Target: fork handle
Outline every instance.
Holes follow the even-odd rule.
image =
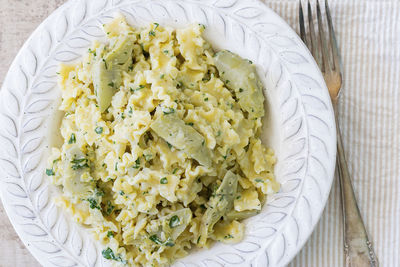
[[[344,153],[342,140],[337,119],[336,118],[337,138],[337,170],[340,182],[342,210],[344,227],[344,240],[345,262],[345,267],[378,267],[378,262],[371,243],[368,238],[367,232],[364,225],[355,196]]]

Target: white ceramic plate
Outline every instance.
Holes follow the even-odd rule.
[[[45,266],[101,266],[110,264],[101,257],[101,246],[94,241],[88,231],[71,221],[52,201],[52,195],[58,193],[47,181],[44,171],[47,155],[59,129],[56,112],[61,97],[55,81],[58,63],[75,61],[86,51],[92,40],[104,37],[101,25],[110,20],[116,12],[122,12],[134,26],[156,22],[177,27],[193,22],[207,25],[205,36],[216,49],[228,49],[256,63],[260,75],[264,81],[268,113],[264,122],[263,140],[275,149],[278,160],[276,167],[276,176],[282,186],[280,192],[270,197],[261,214],[246,221],[246,236],[241,243],[234,245],[217,244],[209,250],[196,251],[178,262],[175,266],[283,266],[290,262],[308,238],[320,216],[328,196],[333,178],[336,146],[334,119],[329,97],[322,77],[311,55],[293,30],[279,17],[259,1],[218,0],[138,0],[71,0],[57,10],[39,26],[19,52],[10,69],[1,91],[0,120],[0,165],[2,172],[0,179],[2,201],[9,217],[21,239],[38,261]]]

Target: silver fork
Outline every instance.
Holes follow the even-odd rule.
[[[328,26],[328,39],[326,36],[324,29],[319,1],[317,0],[316,4],[318,27],[318,39],[314,28],[312,11],[310,2],[308,0],[308,14],[309,36],[306,35],[304,16],[301,0],[299,0],[299,12],[300,34],[303,41],[307,45],[320,68],[328,88],[334,110],[337,130],[337,169],[340,183],[344,233],[345,266],[350,267],[362,267],[367,266],[374,267],[379,265],[371,243],[369,239],[358,207],[353,188],[344,153],[343,146],[338,120],[337,104],[342,83],[342,67],[332,22],[331,16],[327,1],[325,0],[325,7]]]

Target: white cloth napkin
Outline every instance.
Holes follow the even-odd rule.
[[[339,117],[346,155],[353,181],[355,192],[362,215],[381,266],[400,267],[400,95],[400,0],[382,0],[352,1],[338,0],[329,2],[344,67],[344,81],[339,107]],[[310,239],[289,266],[343,266],[344,259],[342,222],[338,181],[336,177],[327,205],[320,221]],[[263,0],[267,5],[282,17],[298,32],[298,0]],[[311,1],[314,9],[316,1]]]

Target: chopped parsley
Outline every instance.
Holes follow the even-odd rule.
[[[159,238],[157,235],[153,235],[149,237],[150,240],[159,245],[162,245],[163,243]]]
[[[171,247],[175,245],[171,239],[169,238],[164,242],[161,241],[159,237],[155,234],[151,236],[150,235],[149,239],[158,245],[161,245]]]
[[[163,79],[165,76],[165,74],[161,74],[160,77],[160,79]]]
[[[164,50],[163,52],[164,54],[168,54],[170,52],[168,50]]]
[[[175,109],[171,108],[167,108],[166,110],[163,110],[163,113],[166,115],[171,114],[175,112]]]
[[[131,88],[130,87],[130,91],[133,93],[142,89],[146,87],[143,85],[138,85],[140,86],[135,89]]]
[[[96,50],[93,50],[89,48],[89,53],[93,54],[93,56],[96,56]]]
[[[187,123],[186,124],[186,125],[193,126],[194,126],[194,123],[193,122],[189,122]]]
[[[217,137],[221,136],[222,133],[221,130],[218,130],[216,137],[217,135]]]
[[[104,62],[105,68],[107,71],[108,67],[108,66],[106,61],[103,57],[102,61]]]
[[[229,235],[224,236],[224,239],[230,239],[234,238],[231,234],[227,234]]]
[[[54,176],[55,174],[54,170],[52,169],[46,169],[46,175],[49,176]]]
[[[244,90],[245,89],[239,88],[239,92],[243,92]]]
[[[74,170],[85,168],[89,168],[88,161],[86,158],[82,158],[78,159],[74,158],[76,159],[71,160],[71,164],[72,164],[71,168]]]
[[[119,193],[119,195],[123,196],[124,194],[125,196],[125,192],[122,190],[120,190]]]
[[[177,172],[178,168],[175,168],[172,173],[173,174],[175,174]]]
[[[114,233],[112,231],[108,231],[107,234],[108,239],[109,238],[114,237]]]
[[[115,85],[114,82],[111,82],[107,85],[114,88]]]
[[[227,85],[230,81],[231,80],[226,80],[225,82]]]
[[[164,177],[160,179],[160,184],[168,184],[168,179],[165,177]]]
[[[76,137],[74,133],[72,133],[68,142],[68,144],[76,143]]]
[[[102,251],[102,254],[105,259],[114,259],[116,258],[114,254],[114,253],[111,248],[108,247],[108,248]]]
[[[97,196],[104,196],[104,191],[103,191],[100,189],[96,187],[94,191],[94,194]]]
[[[115,171],[118,171],[118,162],[116,162],[115,165]]]
[[[165,246],[172,247],[175,245],[173,241],[169,238],[168,238],[164,244]]]
[[[106,214],[109,215],[112,213],[115,207],[112,205],[110,200],[108,200],[107,203]]]
[[[178,226],[180,224],[180,220],[178,216],[177,215],[173,215],[175,216],[172,216],[169,222],[169,226],[170,228],[174,228]]]
[[[210,99],[207,97],[203,99],[205,100],[203,101],[208,101]]]
[[[127,261],[122,259],[120,254],[116,254],[118,255],[116,256],[111,248],[107,247],[108,248],[102,251],[102,255],[105,259],[118,261],[124,264],[127,264]]]
[[[172,148],[172,145],[168,142],[166,142],[169,148]]]
[[[264,183],[264,180],[260,179],[255,179],[255,182],[259,182]]]
[[[155,32],[156,31],[153,30],[149,31],[149,36],[153,36],[154,38],[155,34]]]
[[[98,126],[98,127],[95,128],[95,132],[98,134],[102,134],[103,132],[103,127]]]
[[[97,201],[98,200],[92,197],[90,197],[86,200],[89,202],[89,207],[92,209],[99,209],[100,211],[101,207],[98,205]]]
[[[155,26],[154,30],[158,28],[159,27],[159,23],[153,23]]]
[[[133,165],[133,168],[138,169],[140,166],[140,158],[137,158],[135,162],[135,165]]]

